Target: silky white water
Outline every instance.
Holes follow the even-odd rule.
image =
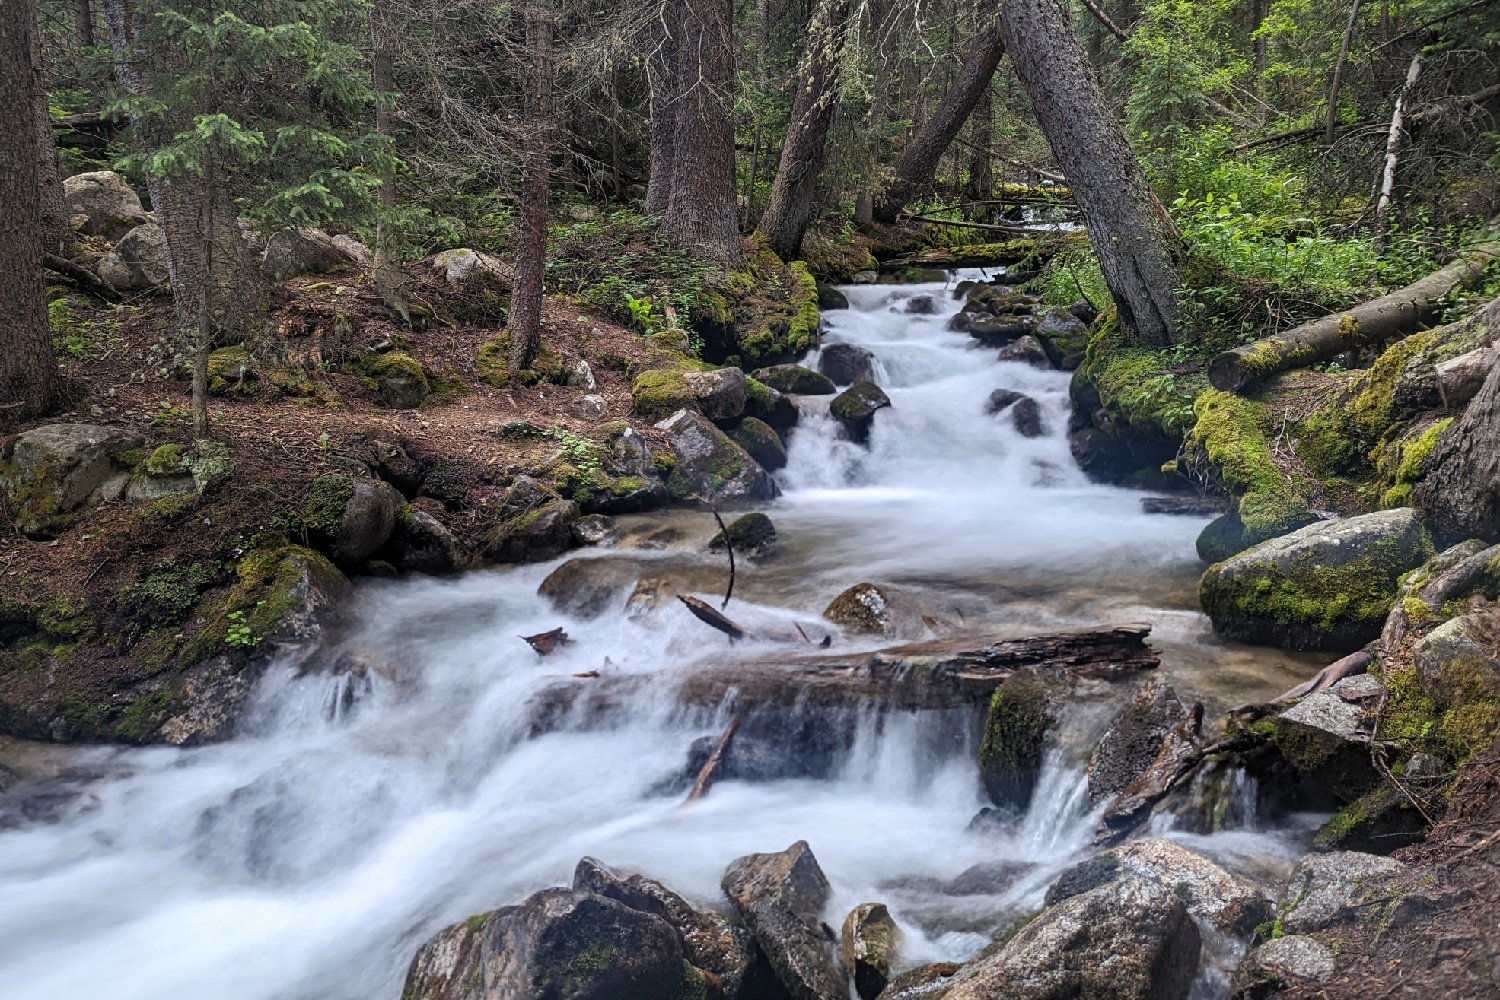
[[[64,795],[57,816],[9,819],[0,835],[0,994],[10,999],[214,997],[214,1000],[365,1000],[398,997],[407,962],[435,930],[567,879],[582,855],[646,872],[702,904],[720,905],[717,883],[728,861],[808,840],[835,888],[827,919],[835,926],[852,904],[883,899],[907,931],[906,961],[962,960],[1035,906],[1056,872],[1083,853],[1092,832],[1079,756],[1111,710],[1107,702],[1081,707],[1062,729],[1073,734],[1048,760],[1030,812],[1016,827],[968,832],[983,804],[969,729],[947,713],[868,715],[828,779],[719,783],[698,803],[662,785],[683,773],[689,743],[720,731],[725,715],[683,711],[673,695],[673,678],[694,661],[785,649],[770,640],[729,647],[674,602],[632,619],[621,606],[587,622],[561,616],[535,594],[552,565],[473,573],[454,580],[379,581],[362,588],[347,646],[372,665],[360,679],[276,666],[264,678],[245,735],[213,748],[73,751],[50,787]],[[1184,593],[1200,521],[1139,513],[1139,495],[1089,484],[1069,458],[1064,432],[1067,376],[997,361],[945,322],[958,307],[943,286],[863,286],[846,289],[854,308],[829,314],[828,340],[861,343],[878,357],[878,377],[894,404],[879,414],[868,451],[839,439],[824,400],[805,400],[805,420],[792,437],[783,498],[768,507],[782,534],[782,554],[761,566],[744,566],[730,614],[762,635],[788,634],[794,621],[816,627],[819,611],[839,589],[865,579],[900,585],[939,608],[946,621],[1034,628],[1143,617],[1165,638],[1166,670],[1187,688],[1248,695],[1279,687],[1298,665],[1215,645]],[[533,736],[535,697],[593,670],[644,675],[636,694],[603,717],[565,719]],[[712,522],[688,512],[627,520],[627,528],[670,523],[688,528],[680,552],[604,554],[665,570],[707,595],[723,585],[717,560],[683,567],[685,552],[698,552]],[[1043,405],[1048,433],[1031,441],[983,410],[988,393],[1002,385],[1032,394]],[[1016,874],[999,894],[951,895],[945,884],[972,865],[1016,861]],[[1294,848],[1264,833],[1195,839],[1195,845],[1264,860]],[[563,624],[575,641],[544,661],[516,638]],[[901,312],[904,301],[917,294],[937,295],[941,309],[932,317]],[[1242,676],[1229,692],[1220,691],[1206,665],[1218,661]]]

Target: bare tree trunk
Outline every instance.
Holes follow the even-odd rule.
[[[649,145],[649,172],[644,209],[648,214],[661,215],[665,213],[670,199],[675,160],[676,112],[675,90],[678,19],[682,11],[682,0],[660,0],[657,18],[660,28],[647,58],[650,126]]]
[[[988,26],[969,52],[955,81],[931,115],[913,132],[896,163],[894,179],[875,201],[873,217],[881,222],[892,223],[918,193],[930,183],[939,162],[988,87],[1005,49],[1000,25],[996,23]]]
[[[524,143],[516,276],[509,319],[510,349],[509,363],[512,379],[531,367],[539,350],[546,248],[553,124],[552,98],[554,71],[553,39],[555,26],[554,0],[527,0],[523,13],[527,62],[523,84],[523,112],[527,127]]]
[[[1327,103],[1327,118],[1325,130],[1325,142],[1330,144],[1334,141],[1338,120],[1338,110],[1337,103],[1341,87],[1343,71],[1363,0],[1352,0],[1350,11],[1343,36],[1330,87]]]
[[[885,124],[891,73],[890,58],[878,50],[878,40],[886,8],[884,4],[871,3],[872,32],[876,39],[877,51],[873,54],[876,60],[869,113],[868,128],[871,139],[867,148],[870,159],[864,181],[856,197],[855,220],[862,224],[871,224],[874,220],[874,194],[870,180],[874,167],[883,161],[883,151],[879,138]]]
[[[398,239],[386,217],[397,207],[398,195],[394,174],[382,174],[378,197],[380,211],[377,215],[371,270],[372,285],[384,302],[406,320],[410,320],[398,261],[399,255]],[[395,88],[386,0],[373,0],[369,13],[372,50],[372,84],[379,97],[375,112],[376,133],[389,141],[392,137],[391,110],[388,102],[392,100]]]
[[[74,0],[75,27],[77,44],[84,49],[91,48],[96,44],[94,28],[94,15],[91,0]]]
[[[30,64],[33,74],[33,101],[36,133],[34,143],[37,153],[42,246],[46,253],[67,257],[74,241],[63,194],[57,150],[48,102],[48,81],[39,30],[34,27],[30,34]],[[35,17],[35,9],[32,3],[21,3],[23,7],[31,8]]]
[[[208,407],[208,361],[215,341],[213,287],[212,281],[201,281],[199,285],[193,356],[191,407],[195,441],[202,441],[211,438],[211,428]],[[201,233],[212,234],[215,229],[215,198],[204,198],[201,202]],[[204,239],[203,244],[205,256],[203,263],[205,273],[212,274],[214,248],[212,239]],[[211,161],[205,165],[204,176],[205,185],[212,185],[214,171]]]
[[[1096,0],[1081,0],[1090,13],[1107,31],[1121,42],[1129,41],[1129,33],[1120,27],[1110,18],[1108,14]]]
[[[37,31],[36,10],[31,0],[8,0],[0,6],[0,92],[8,96],[0,102],[0,202],[7,207],[0,215],[0,331],[0,428],[52,410],[60,394],[61,385],[52,351],[41,265],[39,176],[36,153],[35,78],[31,57]]]
[[[826,159],[826,139],[838,114],[839,61],[849,18],[849,0],[819,0],[807,33],[806,47],[797,72],[797,85],[791,117],[765,213],[756,229],[783,260],[796,258],[812,215],[815,186]]]
[[[993,142],[993,104],[992,89],[987,85],[976,105],[970,121],[972,141],[970,149],[971,156],[963,191],[964,200],[972,203],[985,202],[991,198],[994,188],[993,163],[991,147]]]
[[[1395,103],[1387,140],[1383,170],[1375,212],[1372,236],[1373,248],[1377,254],[1383,253],[1386,245],[1389,222],[1389,213],[1392,202],[1400,147],[1404,133],[1403,118],[1410,94],[1420,75],[1423,63],[1423,51],[1419,48],[1411,62],[1401,90],[1398,95]]]
[[[1004,41],[1046,136],[1079,207],[1102,272],[1124,324],[1138,342],[1152,347],[1171,344],[1176,336],[1181,238],[1152,191],[1121,127],[1104,98],[1069,23],[1066,10],[1058,0],[1005,0],[1001,13]]]
[[[672,245],[712,258],[734,263],[741,260],[735,188],[733,0],[685,0],[675,64],[673,94],[674,116],[672,184],[663,228]]]

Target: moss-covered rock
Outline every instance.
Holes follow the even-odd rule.
[[[1322,850],[1341,850],[1385,854],[1420,841],[1428,828],[1426,820],[1408,800],[1388,785],[1381,784],[1339,810],[1315,835],[1314,844]]]
[[[841,593],[824,609],[823,617],[851,632],[867,634],[888,634],[893,627],[890,598],[883,588],[875,584],[866,582],[854,585]]]
[[[253,394],[257,389],[258,374],[249,351],[242,344],[215,349],[209,354],[207,366],[208,388],[211,395],[225,395],[233,393]]]
[[[876,412],[891,405],[890,398],[872,382],[857,382],[839,395],[830,403],[830,412],[840,423],[851,440],[860,443],[868,441]]]
[[[570,367],[564,358],[552,350],[545,344],[541,345],[531,367],[514,377],[510,369],[510,332],[505,332],[483,343],[476,357],[476,362],[481,378],[487,383],[500,389],[514,385],[531,386],[544,383],[561,385],[566,383],[571,374]]]
[[[747,416],[740,420],[730,433],[731,438],[767,470],[772,471],[785,467],[788,459],[786,447],[780,436],[770,425],[754,417]]]
[[[1376,637],[1395,598],[1401,574],[1420,565],[1431,553],[1431,545],[1414,509],[1404,508],[1312,524],[1288,535],[1272,539],[1211,567],[1200,581],[1200,601],[1220,634],[1236,639],[1297,649],[1350,650]]]
[[[49,424],[29,430],[7,441],[0,462],[0,480],[18,529],[30,537],[51,538],[70,528],[94,503],[121,499],[140,460],[141,437],[119,428],[80,424]]]
[[[574,546],[573,528],[581,513],[578,504],[548,494],[520,496],[518,486],[513,486],[503,511],[510,516],[486,537],[481,552],[481,557],[490,562],[507,563],[530,563],[555,558]]]
[[[1243,531],[1243,541],[1249,545],[1302,527],[1315,519],[1300,480],[1275,464],[1266,436],[1270,417],[1264,405],[1212,388],[1202,394],[1194,405],[1195,421],[1184,448],[1206,478],[1216,478],[1237,502],[1236,512]]]
[[[1052,721],[1047,687],[1039,675],[1031,671],[1019,671],[1002,683],[993,693],[979,756],[981,778],[988,796],[995,805],[1022,815],[1028,807],[1041,771],[1047,733]]]
[[[754,378],[769,387],[783,393],[798,395],[835,395],[838,391],[837,386],[828,376],[800,365],[790,364],[782,364],[754,371]]]
[[[708,544],[711,551],[721,551],[725,549],[726,530],[729,543],[737,554],[748,558],[759,559],[768,557],[776,551],[778,540],[777,532],[770,518],[762,512],[752,512],[740,516],[729,522],[725,531],[715,534]]]
[[[632,413],[650,420],[660,420],[679,410],[696,406],[696,396],[687,381],[686,373],[673,369],[654,369],[640,373],[632,383]]]
[[[426,374],[419,363],[403,352],[389,352],[382,354],[366,354],[353,363],[355,371],[378,391],[384,404],[390,409],[415,409],[429,396],[430,385]]]
[[[776,496],[778,491],[774,481],[762,466],[722,431],[700,414],[684,408],[657,424],[669,436],[673,461],[670,469],[664,472],[667,487],[674,499],[694,498],[707,503],[766,500]]]
[[[310,535],[317,539],[335,561],[344,565],[358,565],[373,556],[390,538],[395,528],[398,514],[406,504],[400,493],[382,480],[356,479],[340,474],[321,476],[313,482],[302,516]]]
[[[778,431],[784,431],[796,425],[801,417],[796,404],[784,394],[753,378],[746,378],[746,396],[745,415],[762,421]]]

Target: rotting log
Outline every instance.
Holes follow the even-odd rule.
[[[1083,233],[1044,230],[1035,232],[1033,237],[947,248],[936,248],[906,254],[881,262],[880,269],[887,271],[911,267],[956,268],[1010,265],[1026,262],[1042,262],[1070,246],[1081,244],[1086,238]]]
[[[1279,334],[1218,354],[1210,363],[1208,373],[1211,384],[1222,391],[1240,391],[1273,374],[1331,359],[1355,348],[1371,346],[1415,330],[1432,316],[1437,304],[1455,289],[1478,282],[1488,265],[1500,256],[1500,239],[1475,246],[1450,263],[1410,285],[1338,313],[1329,314]]]

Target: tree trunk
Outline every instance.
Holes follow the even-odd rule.
[[[661,0],[657,16],[660,28],[647,59],[650,125],[649,138],[649,172],[644,209],[648,214],[661,215],[665,213],[670,200],[675,159],[676,110],[675,93],[678,20],[682,10],[679,0]]]
[[[554,71],[553,39],[555,24],[554,0],[528,0],[523,13],[527,62],[523,84],[523,116],[528,125],[524,141],[516,276],[509,319],[510,347],[509,363],[512,379],[531,367],[540,348],[540,334],[547,233],[553,122],[552,96]]]
[[[54,406],[61,389],[52,347],[41,267],[41,219],[36,141],[35,84],[31,55],[37,30],[36,11],[30,0],[8,0],[0,6],[0,92],[8,96],[0,103],[0,200],[7,208],[0,215],[0,331],[0,428],[46,413]]]
[[[1423,52],[1419,49],[1412,59],[1401,90],[1396,99],[1389,129],[1382,174],[1374,218],[1372,237],[1373,248],[1376,254],[1382,254],[1385,248],[1389,224],[1389,215],[1394,193],[1396,171],[1401,143],[1404,133],[1403,118],[1410,94],[1420,75],[1423,63]]]
[[[826,158],[826,140],[839,111],[839,62],[849,18],[849,0],[819,0],[807,33],[806,47],[797,71],[797,86],[789,125],[766,209],[757,229],[781,259],[789,261],[799,254],[802,240],[812,215],[815,187]]]
[[[1055,157],[1068,181],[1123,325],[1140,344],[1162,347],[1175,341],[1178,308],[1175,291],[1181,283],[1179,265],[1182,252],[1180,236],[1148,186],[1144,172],[1113,112],[1107,105],[1059,0],[1006,0],[1000,11],[1004,42]]]
[[[74,6],[76,38],[78,46],[83,49],[91,48],[95,45],[94,16],[91,0],[74,0]]]
[[[895,166],[893,180],[874,202],[874,219],[890,224],[932,179],[941,158],[987,89],[1005,49],[999,23],[988,26],[969,52],[960,73],[933,113],[912,133]]]
[[[1411,285],[1340,312],[1321,317],[1287,331],[1220,354],[1210,362],[1208,374],[1212,386],[1225,391],[1237,391],[1274,374],[1328,360],[1357,347],[1383,342],[1397,335],[1413,331],[1431,316],[1436,305],[1455,289],[1479,281],[1489,263],[1500,257],[1500,241],[1478,245],[1460,258]]]
[[[1415,486],[1414,499],[1427,516],[1442,545],[1477,537],[1491,542],[1500,541],[1500,365],[1494,366],[1483,386],[1458,419],[1443,432],[1422,465],[1426,476]],[[1495,314],[1491,336],[1500,335],[1500,308],[1491,306],[1488,311]]]
[[[42,245],[45,253],[67,257],[72,246],[73,237],[63,193],[56,142],[49,109],[47,73],[40,41],[40,31],[33,27],[30,43],[31,58],[30,63],[34,79],[32,91],[36,130],[34,144],[37,153]],[[21,3],[25,7],[34,11],[33,3]]]
[[[971,132],[972,138],[970,162],[962,192],[965,200],[974,203],[986,202],[991,198],[994,188],[993,163],[991,147],[993,142],[993,100],[991,88],[987,86],[983,91],[971,117]],[[981,213],[993,217],[986,207],[981,207]]]
[[[377,216],[371,267],[371,278],[373,286],[384,302],[406,320],[410,319],[399,262],[398,235],[393,229],[387,216],[394,212],[398,201],[395,175],[384,173],[378,193],[379,209]],[[388,102],[394,98],[395,87],[386,0],[373,0],[369,13],[372,53],[372,84],[379,97],[375,112],[376,133],[389,141],[392,137],[391,110]]]
[[[737,264],[741,260],[735,189],[735,138],[733,112],[734,58],[733,54],[733,0],[689,0],[677,25],[680,33],[673,74],[673,172],[664,226],[669,243],[710,258]]]
[[[1325,142],[1330,144],[1334,141],[1338,120],[1338,108],[1337,103],[1341,87],[1343,71],[1346,63],[1350,46],[1363,0],[1353,0],[1335,65],[1327,102],[1327,117],[1325,129]]]

